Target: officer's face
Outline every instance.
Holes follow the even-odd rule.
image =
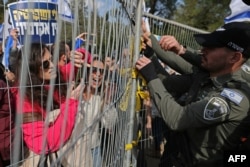
[[[215,76],[216,76],[230,69],[232,64],[230,62],[230,58],[232,57],[233,51],[230,50],[224,47],[218,48],[211,48],[205,47],[201,50],[202,54],[202,67],[203,67],[208,70],[211,74],[215,74]]]

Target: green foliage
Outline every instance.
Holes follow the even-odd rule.
[[[3,1],[0,1],[0,23],[3,23],[4,21],[4,8],[5,10],[4,6]]]
[[[0,23],[3,23],[4,21],[4,10],[7,10],[7,5],[10,3],[17,2],[17,0],[8,0],[6,4],[5,5],[4,7],[3,0],[1,0],[0,3]]]
[[[175,13],[174,20],[190,26],[209,31],[211,31],[217,28],[222,25],[224,21],[223,22],[224,19],[227,15],[229,11],[229,6],[230,0],[223,0],[219,1],[215,0],[208,0],[210,1],[204,0],[183,0],[184,4],[181,4],[178,8]]]
[[[166,19],[171,19],[173,16],[176,9],[176,6],[177,0],[145,0],[146,6],[149,7],[150,7],[150,13],[155,14],[161,17],[168,18]]]

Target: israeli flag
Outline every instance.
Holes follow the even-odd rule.
[[[9,61],[10,51],[13,45],[13,39],[10,35],[8,38],[4,52],[2,63],[7,71],[8,69],[9,71]]]
[[[50,0],[51,2],[59,4],[58,5],[58,13],[59,13],[61,17],[64,21],[73,22],[74,17],[70,8],[70,0]]]
[[[242,0],[231,0],[231,2],[229,6],[230,6],[231,14],[224,19],[225,24],[228,23],[233,22],[250,21],[250,6],[246,5]]]

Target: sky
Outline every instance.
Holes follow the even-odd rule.
[[[113,8],[113,7],[118,5],[119,4],[115,1],[117,0],[95,0],[96,2],[96,6],[98,10],[98,14],[103,15],[108,11]],[[93,0],[86,0],[88,1],[87,5],[91,8],[93,8]]]

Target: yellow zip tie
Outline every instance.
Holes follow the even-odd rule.
[[[125,76],[128,75],[129,72],[130,74],[131,68],[121,68],[119,71],[121,76]]]
[[[134,147],[137,146],[142,135],[142,134],[141,130],[138,131],[137,140],[133,140],[132,143],[128,144],[125,145],[125,149],[126,151],[130,150]]]
[[[138,112],[141,110],[141,100],[146,99],[149,97],[149,93],[145,91],[144,90],[143,86],[144,87],[147,85],[145,80],[142,76],[138,74],[138,79],[139,77],[142,81],[140,86],[140,83],[137,84],[136,100],[136,102],[135,111]]]
[[[145,80],[138,72],[134,67],[132,70],[131,68],[131,75],[132,79],[134,79],[138,77],[142,80],[141,85],[138,83],[137,87],[136,98],[135,110],[136,112],[140,111],[141,107],[141,99],[145,99],[149,97],[148,91],[147,93],[143,90],[143,86],[146,86],[146,82]],[[131,87],[132,87],[131,83],[131,79],[130,79],[127,84],[125,92],[123,96],[120,104],[119,107],[121,110],[122,111],[126,111],[128,107],[129,101],[129,96],[131,92]]]
[[[136,96],[136,110],[134,111],[138,111],[136,112],[140,111],[141,107],[141,99],[145,99],[149,98],[149,93],[144,91],[137,91]]]
[[[121,103],[119,105],[120,110],[125,112],[126,111],[127,111],[128,106],[131,92],[132,86],[132,79],[129,79],[126,86],[126,90],[125,90],[124,94],[121,99]]]
[[[138,76],[138,72],[137,69],[133,68],[132,71],[132,75],[130,76],[134,79]]]

